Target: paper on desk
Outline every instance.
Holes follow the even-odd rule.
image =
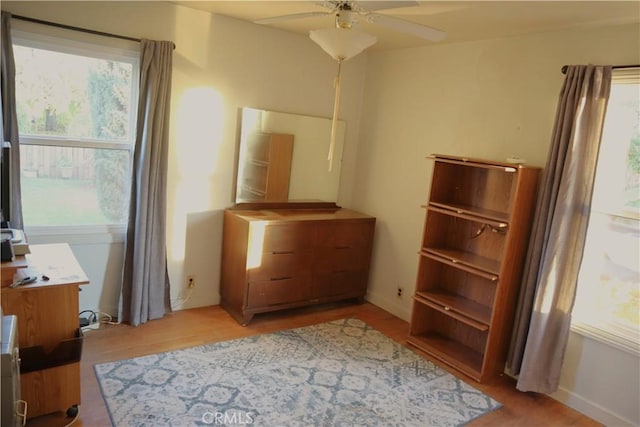
[[[28,268],[19,268],[14,275],[13,280],[14,283],[23,279],[27,277],[33,276],[37,276],[37,272],[35,271],[31,268],[27,267]]]

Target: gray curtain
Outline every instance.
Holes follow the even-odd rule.
[[[506,370],[512,374],[519,374],[517,388],[522,391],[549,393],[557,390],[563,361],[570,330],[572,308],[574,303],[578,276],[585,242],[599,147],[611,81],[611,66],[568,66],[558,106],[551,144],[538,201],[524,274],[513,338]]]
[[[1,62],[1,72],[2,128],[3,140],[11,143],[8,160],[3,158],[3,162],[7,161],[10,166],[10,221],[13,228],[23,229],[23,219],[21,199],[19,138],[15,96],[15,69],[11,33],[11,14],[7,12],[1,12],[1,37],[2,41]]]
[[[123,275],[122,302],[120,319],[135,326],[153,319],[160,318],[170,311],[170,286],[167,271],[166,242],[166,185],[169,125],[169,115],[172,69],[173,42],[141,40],[139,104],[138,108],[136,146],[134,150],[130,214],[128,224]]]

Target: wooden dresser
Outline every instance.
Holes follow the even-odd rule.
[[[248,325],[254,314],[313,304],[354,298],[362,300],[366,292],[375,223],[375,218],[348,209],[290,209],[253,210],[229,209],[225,211],[224,224],[221,281],[221,305],[242,325]]]

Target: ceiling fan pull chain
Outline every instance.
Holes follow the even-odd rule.
[[[341,82],[341,69],[342,59],[338,59],[338,72],[335,78],[334,82],[335,90],[334,109],[333,113],[330,143],[328,156],[329,166],[328,171],[331,172],[332,170],[333,156],[334,151],[337,128],[338,114],[339,110],[340,90]]]

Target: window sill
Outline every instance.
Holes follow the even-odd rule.
[[[571,331],[620,350],[636,356],[640,356],[640,343],[636,334],[634,340],[634,333],[630,331],[626,333],[616,334],[611,329],[619,329],[614,326],[609,326],[608,324],[598,325],[590,324],[574,319],[571,326]]]
[[[118,224],[120,225],[98,225],[76,226],[47,226],[25,227],[25,233],[30,244],[69,243],[67,244],[99,244],[122,243],[126,240],[126,225]]]

